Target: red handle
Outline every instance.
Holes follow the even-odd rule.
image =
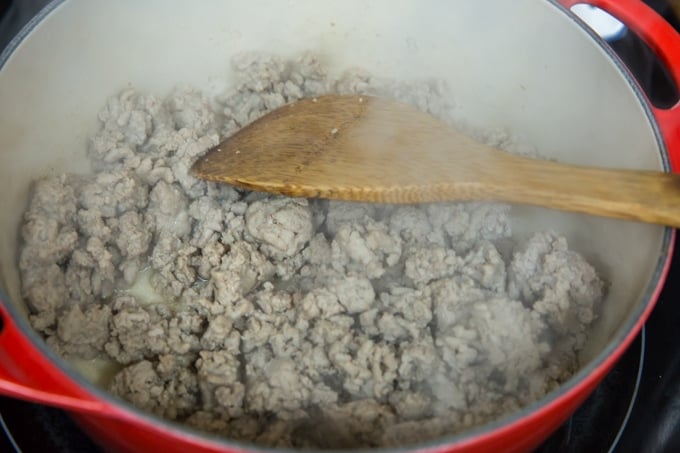
[[[599,8],[607,12],[622,22],[642,39],[653,51],[668,70],[676,86],[680,87],[680,34],[666,21],[650,7],[639,0],[558,0],[563,6],[570,8],[577,4],[588,4]],[[680,101],[668,109],[660,109],[650,105],[659,125],[666,144],[672,169],[680,172]]]
[[[3,322],[2,329],[0,333],[0,394],[46,404],[57,406],[65,409],[101,415],[121,415],[118,409],[93,395],[62,371],[55,367],[48,357],[22,332],[5,306],[0,300],[0,318]]]

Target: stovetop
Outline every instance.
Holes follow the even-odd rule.
[[[609,452],[619,453],[634,452],[680,452],[680,308],[680,249],[674,255],[666,285],[652,314],[641,333],[611,372],[578,411],[539,448],[536,453]],[[101,451],[62,410],[0,397],[0,451],[72,451],[95,453]],[[610,43],[635,75],[638,81],[654,104],[661,107],[672,105],[678,98],[676,89],[649,49],[631,33],[616,36]],[[25,24],[48,0],[0,0],[0,50]],[[669,5],[672,0],[645,0],[680,31],[680,23]]]

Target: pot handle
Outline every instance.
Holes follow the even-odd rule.
[[[119,412],[115,407],[91,394],[63,371],[55,366],[49,358],[27,336],[16,323],[5,305],[4,301],[0,301],[0,394],[8,396],[76,411],[94,414],[111,416]]]
[[[666,67],[676,86],[680,88],[680,34],[662,17],[652,8],[640,0],[557,0],[568,9],[577,4],[588,4],[599,8],[607,12],[622,22],[648,45]],[[665,141],[672,169],[680,172],[680,101],[668,109],[660,109],[649,104],[658,123]]]

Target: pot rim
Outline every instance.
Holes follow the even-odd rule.
[[[390,448],[383,447],[351,450],[357,453],[422,451],[433,452],[454,447],[462,447],[476,443],[486,437],[494,437],[501,432],[514,430],[520,425],[541,417],[552,408],[574,397],[585,388],[596,385],[616,362],[639,333],[655,305],[662,289],[669,269],[676,237],[676,229],[665,227],[660,254],[641,301],[605,347],[588,364],[573,375],[557,389],[550,392],[540,399],[518,410],[486,423],[458,433],[402,447]],[[263,447],[206,433],[179,423],[164,419],[144,411],[100,388],[79,373],[53,351],[30,325],[27,319],[10,300],[6,292],[0,287],[0,302],[10,315],[14,324],[41,354],[46,357],[54,368],[90,394],[108,405],[107,409],[111,409],[123,415],[110,414],[115,417],[145,424],[210,448],[221,449],[228,448],[251,452],[297,452],[293,449]],[[669,153],[657,119],[643,91],[626,66],[606,42],[570,10],[555,0],[546,0],[591,37],[595,43],[613,62],[639,101],[653,130],[664,170],[671,171]],[[32,31],[68,0],[52,0],[23,27],[0,54],[0,72]],[[349,450],[307,450],[320,453],[345,452]]]

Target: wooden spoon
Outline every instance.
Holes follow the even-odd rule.
[[[390,100],[375,97],[334,95],[306,99],[281,107],[244,128],[211,150],[193,165],[192,174],[203,179],[231,184],[243,188],[298,197],[316,197],[373,202],[404,203],[485,199],[521,203],[611,217],[675,226],[680,226],[680,176],[661,172],[589,168],[518,156],[480,143],[416,108]]]

